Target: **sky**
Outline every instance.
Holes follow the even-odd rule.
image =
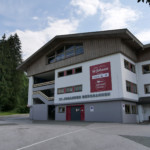
[[[21,41],[22,45],[23,58],[24,60],[30,56],[47,42],[57,35],[61,35],[75,33],[88,32],[108,30],[115,29],[127,28],[144,44],[150,44],[150,6],[145,3],[137,3],[137,0],[0,0],[0,38],[5,33],[7,37],[12,34],[17,33]]]

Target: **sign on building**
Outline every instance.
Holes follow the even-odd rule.
[[[105,63],[92,66],[90,66],[90,78],[91,88],[91,92],[95,92],[106,91],[112,90],[111,75],[111,69],[110,62],[107,62]]]

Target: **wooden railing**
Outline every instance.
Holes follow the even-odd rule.
[[[32,93],[35,94],[33,95],[39,94],[47,100],[49,101],[53,101],[54,99],[54,97],[50,97],[46,96],[43,92],[39,91],[36,91]]]
[[[34,89],[36,87],[38,87],[47,85],[54,84],[55,83],[54,79],[53,81],[43,82],[44,83],[33,84]]]

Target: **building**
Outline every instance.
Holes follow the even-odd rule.
[[[56,36],[42,47],[19,66],[18,69],[21,70],[26,71],[29,79],[28,105],[30,108],[30,117],[35,120],[46,120],[50,119],[55,120],[71,120],[94,121],[109,122],[132,123],[141,122],[150,120],[150,45],[144,45],[127,29],[122,29],[118,30],[114,30],[64,35]]]

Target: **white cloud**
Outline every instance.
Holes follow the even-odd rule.
[[[101,27],[101,29],[111,29],[126,28],[130,27],[130,23],[134,22],[138,19],[140,14],[135,10],[132,9],[128,7],[122,6],[119,1],[115,1],[115,2],[111,4],[107,3],[100,3],[101,17],[102,22]]]
[[[137,38],[141,41],[146,44],[146,43],[150,43],[150,30],[144,30],[146,31],[142,31],[137,34],[136,35]]]
[[[33,20],[37,20],[40,19],[36,16],[32,17]]]
[[[125,28],[130,27],[130,25],[131,23],[136,21],[139,17],[140,13],[137,11],[121,4],[119,0],[111,1],[107,2],[100,0],[81,0],[75,1],[77,0],[72,0],[70,4],[76,7],[76,13],[87,17],[87,16],[99,14],[100,15],[99,18],[100,18],[99,23],[101,23],[100,27],[104,30],[110,29]]]
[[[83,14],[83,12],[85,16],[92,15],[96,14],[97,12],[97,11],[99,4],[99,0],[77,0],[79,1],[75,0],[72,0],[71,3],[71,5],[77,7],[76,12],[79,14]]]
[[[78,26],[78,22],[77,20],[67,19],[55,20],[57,19],[50,19],[48,23],[48,27],[40,31],[35,31],[27,30],[23,31],[19,30],[14,31],[19,35],[22,45],[23,57],[23,59],[25,59],[35,52],[37,50],[42,46],[49,40],[55,36],[55,35],[66,34],[72,33],[75,32]]]

